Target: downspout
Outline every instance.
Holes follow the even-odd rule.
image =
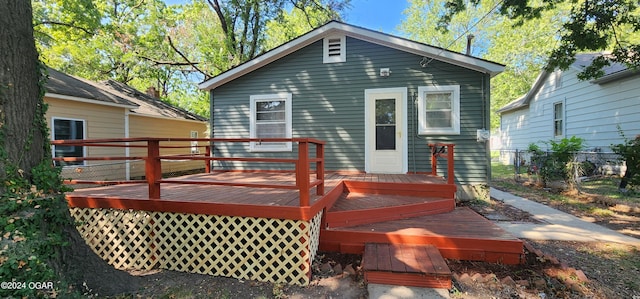
[[[491,126],[490,121],[490,79],[489,74],[484,74],[482,78],[483,115],[484,124],[483,125],[485,130]],[[491,138],[485,142],[486,162],[487,163],[486,168],[487,169],[486,173],[487,177],[486,179],[486,183],[489,184],[492,176],[491,167]]]
[[[125,133],[124,131],[125,138],[129,138],[130,136],[130,126],[129,121],[130,111],[127,107],[127,109],[125,109],[124,119]],[[125,163],[125,180],[130,180],[131,172],[131,164],[129,159],[127,159]],[[125,157],[130,157],[130,151],[129,142],[125,142]]]
[[[215,137],[214,130],[214,89],[209,90],[209,107],[210,111],[209,124],[209,138],[213,138]],[[213,141],[210,141],[209,144],[210,149],[209,153],[210,157],[216,156],[214,154],[214,145]],[[209,161],[209,163],[211,171],[213,171],[214,167],[213,161]]]

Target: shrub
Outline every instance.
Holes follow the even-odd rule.
[[[584,139],[574,136],[568,138],[564,138],[557,142],[553,140],[549,141],[551,148],[551,152],[543,152],[538,145],[531,143],[528,149],[532,154],[531,161],[542,181],[545,186],[550,181],[556,179],[563,179],[570,188],[575,188],[578,176],[582,175],[584,171],[582,163],[574,161],[575,153],[583,149]]]
[[[621,130],[620,133],[624,140],[624,143],[615,145],[611,145],[612,150],[617,154],[621,156],[621,160],[625,161],[627,169],[626,168],[625,174],[620,183],[619,188],[622,190],[626,190],[627,185],[631,185],[632,187],[640,185],[640,135],[636,136],[635,139],[628,140]]]

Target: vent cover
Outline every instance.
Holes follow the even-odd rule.
[[[345,36],[331,36],[324,39],[324,43],[323,60],[324,63],[329,63],[346,62],[346,47]]]

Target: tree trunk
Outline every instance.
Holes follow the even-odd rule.
[[[40,92],[43,87],[39,83],[41,72],[33,34],[31,1],[0,0],[0,126],[0,177],[4,183],[8,175],[18,175],[30,179],[32,168],[41,162],[45,155],[45,141],[47,129],[43,126],[41,121],[44,116],[43,102]],[[0,185],[0,192],[4,192],[5,183]],[[7,171],[17,171],[18,173],[7,173]]]

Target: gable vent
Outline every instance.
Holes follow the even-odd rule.
[[[341,51],[341,42],[340,38],[332,38],[328,40],[328,56],[330,57],[339,56]]]
[[[329,63],[346,62],[346,47],[345,36],[332,36],[324,39],[324,43],[323,60],[324,63]]]

